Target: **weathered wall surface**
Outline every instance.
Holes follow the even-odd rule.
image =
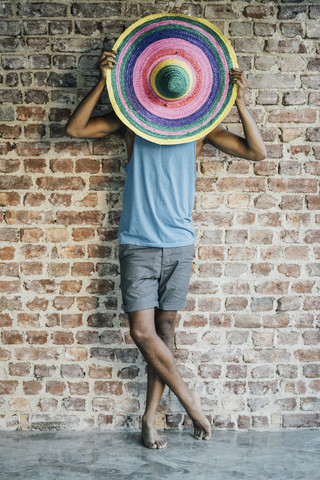
[[[249,78],[248,104],[261,130],[268,149],[268,159],[255,163],[223,155],[207,145],[197,162],[198,174],[194,221],[197,233],[197,246],[187,310],[179,314],[175,355],[184,379],[200,391],[205,411],[218,428],[254,429],[263,428],[319,427],[320,353],[319,343],[320,231],[319,60],[320,8],[319,1],[237,1],[153,2],[56,0],[52,2],[15,1],[0,3],[0,51],[1,55],[0,94],[0,201],[2,208],[0,232],[0,323],[1,327],[0,370],[0,429],[81,429],[138,427],[143,408],[146,376],[144,361],[129,337],[127,321],[121,310],[117,254],[117,226],[121,210],[121,196],[124,179],[125,145],[120,134],[100,140],[72,139],[64,134],[64,126],[73,109],[99,78],[95,63],[100,54],[104,37],[108,37],[110,48],[124,28],[142,16],[160,12],[179,12],[207,18],[218,26],[232,42],[240,65]],[[166,390],[159,412],[158,425],[173,428],[190,425],[175,397]],[[223,123],[232,131],[242,133],[235,108]],[[105,91],[95,114],[111,109]]]

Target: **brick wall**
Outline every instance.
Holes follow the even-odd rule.
[[[52,2],[15,1],[0,3],[0,50],[1,54],[0,95],[0,201],[3,212],[0,229],[0,323],[1,327],[0,368],[0,429],[81,429],[138,427],[143,408],[146,382],[144,361],[129,337],[127,321],[121,310],[116,232],[121,209],[121,194],[124,180],[125,146],[120,134],[100,140],[72,139],[64,134],[64,126],[73,109],[99,78],[95,66],[106,36],[110,47],[125,27],[146,14],[172,11],[202,16],[215,23],[233,43],[240,65],[249,78],[248,104],[263,134],[268,150],[268,159],[256,163],[229,157],[206,145],[197,163],[198,175],[194,219],[197,235],[197,245],[187,309],[179,314],[175,355],[184,379],[200,391],[206,413],[214,420],[216,428],[265,429],[320,426],[319,392],[320,388],[319,345],[320,208],[319,47],[320,2],[316,1],[245,2],[241,1],[149,2],[56,0]],[[158,416],[159,427],[176,428],[190,425],[178,401],[166,389]],[[234,132],[242,133],[235,108],[223,123]],[[105,92],[94,113],[111,110]]]

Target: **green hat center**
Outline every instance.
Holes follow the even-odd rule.
[[[161,95],[168,98],[173,99],[179,98],[185,95],[188,90],[190,85],[190,81],[189,77],[184,69],[177,65],[168,65],[160,70],[157,75],[155,79],[156,88]]]
[[[183,62],[179,60],[174,60],[168,59],[158,63],[151,73],[150,82],[151,87],[157,96],[166,100],[171,100],[173,101],[182,98],[190,91],[192,84],[192,73],[189,67]]]

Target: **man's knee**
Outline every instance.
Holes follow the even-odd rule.
[[[156,330],[160,338],[169,346],[171,346],[173,342],[173,338],[176,318],[177,312],[175,311],[170,311],[156,310],[155,320]]]
[[[140,311],[142,312],[132,312],[128,313],[129,322],[130,326],[130,335],[133,340],[138,346],[142,345],[150,340],[155,333],[153,323],[153,316],[149,315],[148,316],[148,312]]]

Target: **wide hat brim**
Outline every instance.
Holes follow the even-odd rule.
[[[190,142],[204,137],[219,124],[231,109],[237,94],[237,85],[230,83],[229,72],[238,66],[235,53],[229,41],[213,24],[206,20],[179,14],[155,14],[143,18],[133,24],[120,35],[113,48],[116,53],[116,64],[113,69],[108,69],[106,80],[109,97],[113,108],[120,120],[138,135],[157,144],[176,144]]]

